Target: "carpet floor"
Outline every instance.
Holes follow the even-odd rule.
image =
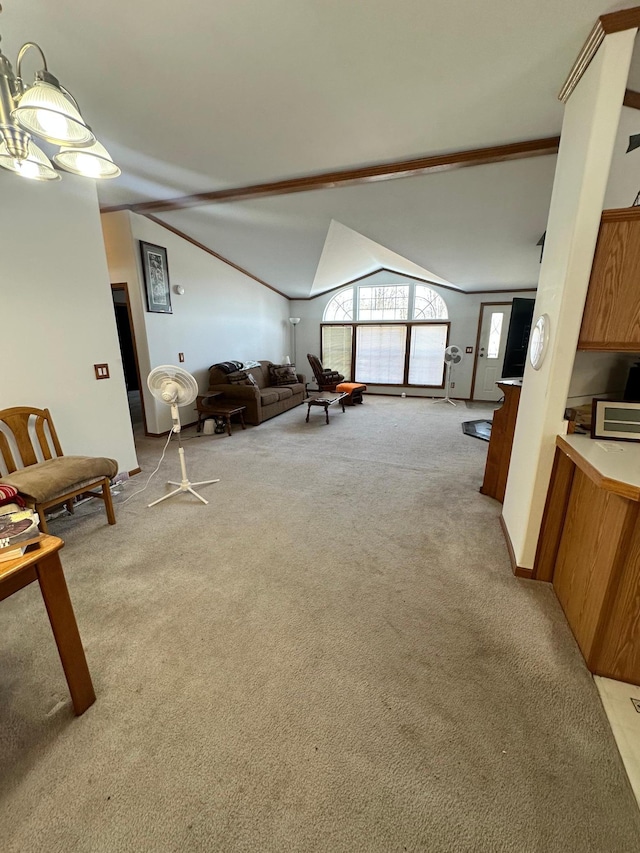
[[[520,853],[630,853],[640,847],[640,817],[597,692],[550,586],[513,578],[499,524],[500,504],[478,493],[488,446],[463,435],[460,424],[471,410],[433,405],[429,400],[368,397],[363,405],[331,413],[328,427],[323,412],[299,407],[257,427],[185,441],[189,471],[194,481],[220,477],[221,483],[203,487],[208,507],[187,495],[146,508],[180,472],[173,442],[163,466],[144,493],[122,501],[145,483],[146,473],[130,480],[115,500],[118,523],[110,528],[97,500],[50,524],[66,543],[61,555],[98,699],[82,717],[74,718],[39,590],[35,583],[0,604],[0,845],[6,853],[140,851],[431,851],[516,851]],[[164,441],[142,439],[138,451],[144,472],[153,471]],[[491,417],[492,408],[473,408],[474,417]]]

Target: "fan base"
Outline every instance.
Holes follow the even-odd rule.
[[[208,505],[208,501],[195,491],[192,487],[195,486],[201,486],[220,482],[220,478],[211,480],[192,483],[188,481],[183,481],[179,483],[176,481],[168,481],[168,484],[177,486],[179,487],[148,505],[149,508],[180,493],[184,492],[188,492],[192,494],[202,502]]]

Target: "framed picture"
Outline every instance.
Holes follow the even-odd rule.
[[[140,246],[147,301],[147,308],[148,312],[171,314],[170,284],[166,248],[140,241]]]
[[[634,441],[640,441],[640,402],[617,401],[594,398],[593,403],[591,437],[597,439],[608,439]]]

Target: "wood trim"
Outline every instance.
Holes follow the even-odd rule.
[[[558,99],[564,103],[566,103],[582,77],[603,41],[606,33],[602,22],[602,18],[598,18],[572,66],[566,79],[558,95]]]
[[[145,436],[149,435],[147,424],[146,412],[144,400],[142,377],[139,364],[138,351],[135,329],[128,286],[127,282],[111,283],[112,294],[115,290],[124,292],[134,353],[134,359],[139,388],[141,407],[143,419],[143,427]]]
[[[546,498],[534,563],[533,578],[540,581],[552,582],[559,548],[564,526],[576,465],[563,451],[560,447],[556,447],[551,475]]]
[[[474,353],[474,360],[472,374],[472,381],[470,391],[470,399],[473,401],[474,397],[479,346],[481,335],[481,330],[484,317],[484,310],[486,306],[491,305],[500,305],[498,306],[512,305],[512,302],[481,302],[480,306],[477,331]]]
[[[613,493],[623,498],[636,502],[640,501],[640,487],[627,483],[609,478],[604,476],[592,465],[570,444],[565,439],[561,434],[556,437],[556,444],[559,449],[569,457],[574,464],[597,486],[602,489]]]
[[[544,156],[557,153],[560,139],[558,135],[487,147],[388,162],[257,184],[210,191],[166,199],[103,208],[102,212],[107,213],[125,209],[138,213],[169,211],[214,203],[245,200],[359,184],[409,177],[473,166],[490,164],[537,156]]]
[[[599,22],[605,35],[640,27],[640,6],[636,6],[630,8],[604,14],[599,17]]]
[[[137,467],[128,472],[129,476],[131,477],[141,473],[142,469],[139,467]]]
[[[513,574],[517,577],[527,579],[531,578],[533,570],[518,566],[514,550],[507,527],[502,514],[499,517],[499,521],[504,537],[510,561]]]
[[[625,106],[636,109],[640,109],[640,92],[635,91],[630,89],[625,89],[625,95],[623,101],[623,106]]]
[[[601,15],[596,22],[575,61],[558,95],[558,99],[565,103],[573,92],[589,65],[607,35],[626,30],[640,27],[640,7],[636,6],[631,8]],[[626,106],[633,106],[631,103]]]
[[[625,208],[607,209],[602,211],[601,222],[633,221],[640,218],[640,206],[631,206]]]
[[[426,284],[465,295],[474,295],[481,296],[487,294],[518,293],[536,293],[537,287],[496,289],[492,290],[473,291],[469,291],[453,285],[446,285],[435,282],[428,278],[416,276],[386,267],[381,267],[373,271],[344,282],[320,293],[307,297],[293,296],[288,298],[293,301],[312,301],[351,285],[382,272],[386,272],[399,275]]]
[[[145,217],[195,246],[203,251],[269,289],[286,299],[291,299],[287,295],[273,286],[201,243],[188,235],[151,214],[145,213]]]

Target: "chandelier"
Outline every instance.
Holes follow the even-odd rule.
[[[16,74],[6,56],[0,51],[0,166],[23,177],[41,181],[58,180],[60,176],[47,156],[35,143],[33,137],[61,147],[52,159],[60,168],[77,175],[97,179],[115,178],[122,173],[84,120],[74,98],[48,69],[44,53],[37,44],[28,41],[19,51],[16,64]],[[25,55],[32,48],[40,54],[43,68],[37,72],[31,85],[25,85],[22,75],[22,63]]]

